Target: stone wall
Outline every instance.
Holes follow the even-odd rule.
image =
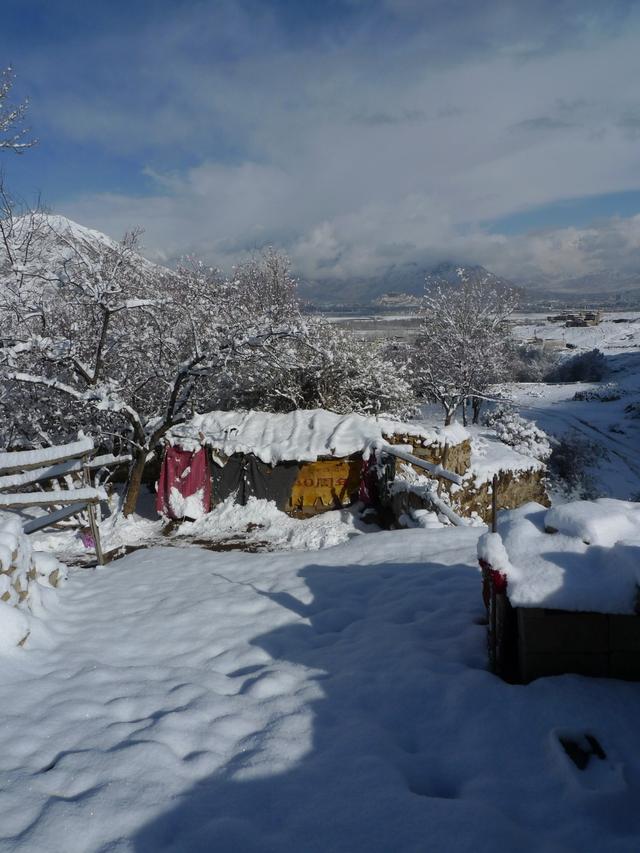
[[[540,470],[528,471],[506,471],[498,471],[497,492],[497,509],[514,509],[526,503],[533,501],[545,506],[551,506],[545,487],[545,472]],[[445,487],[449,493],[451,505],[455,512],[464,517],[471,517],[475,512],[486,524],[492,520],[492,496],[493,486],[491,481],[476,485],[475,480],[468,477],[460,488],[447,483]]]
[[[446,445],[436,442],[426,445],[419,444],[416,436],[400,435],[385,436],[385,438],[392,445],[409,445],[413,447],[412,453],[417,457],[433,464],[439,465],[455,473],[462,475],[468,471],[471,463],[471,444],[469,438],[457,444]],[[416,469],[419,473],[422,469]]]
[[[0,514],[0,610],[6,606],[29,612],[32,604],[40,601],[40,590],[44,587],[57,587],[67,578],[66,567],[51,555],[33,551],[29,538],[23,533],[20,519],[16,516],[8,514]],[[11,635],[14,642],[9,644],[22,644],[28,635],[28,621],[8,616],[9,611],[0,615],[15,630]]]
[[[510,471],[498,471],[497,509],[513,509],[532,501],[548,506],[550,502],[546,493],[543,470],[518,472]],[[470,476],[463,480],[463,484],[459,486],[444,480],[440,480],[441,487],[440,496],[449,503],[454,512],[464,518],[478,517],[486,523],[490,523],[492,516],[492,482],[485,482],[477,486],[475,480]],[[403,514],[410,514],[411,510],[432,508],[428,499],[424,494],[424,487],[411,485],[408,481],[403,489],[401,480],[396,480],[396,486],[390,498],[390,507],[396,519],[400,519]]]

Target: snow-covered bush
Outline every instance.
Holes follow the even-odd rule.
[[[508,406],[498,406],[486,414],[484,421],[485,425],[491,427],[501,441],[524,455],[544,461],[548,460],[551,454],[551,446],[547,434],[533,422],[524,418]]]
[[[407,365],[395,359],[380,344],[363,340],[318,318],[306,318],[304,333],[279,345],[278,358],[269,363],[250,361],[241,366],[241,375],[231,377],[228,395],[221,401],[225,409],[241,408],[279,412],[288,412],[298,409],[324,408],[338,413],[385,414],[403,418],[416,412],[416,399],[409,382]]]
[[[574,395],[573,400],[587,402],[607,402],[616,401],[620,399],[623,393],[619,386],[615,383],[611,382],[597,389],[590,389],[577,391]]]
[[[563,359],[556,366],[546,377],[547,382],[599,382],[607,375],[608,371],[605,356],[598,348]]]
[[[524,343],[513,346],[508,363],[508,377],[511,381],[520,382],[542,382],[545,378],[556,366],[558,359],[558,354],[540,345],[533,345]]]
[[[571,497],[588,500],[599,497],[594,478],[590,471],[591,466],[605,455],[605,451],[598,445],[573,431],[562,437],[555,442],[549,459],[549,471],[553,487]]]

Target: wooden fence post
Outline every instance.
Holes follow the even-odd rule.
[[[494,474],[492,482],[492,522],[491,529],[493,533],[497,533],[497,501],[498,479],[498,475]]]
[[[95,508],[93,504],[89,503],[87,508],[89,523],[95,546],[96,557],[99,565],[105,565],[104,555],[102,550],[98,523],[96,517]],[[83,473],[86,487],[91,487],[91,475],[87,457],[83,457]]]

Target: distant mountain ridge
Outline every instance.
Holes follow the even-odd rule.
[[[466,279],[485,282],[495,287],[514,287],[519,292],[523,307],[570,306],[640,308],[640,271],[607,271],[562,279],[511,281],[481,266],[448,261],[429,267],[412,263],[390,266],[377,275],[345,278],[301,279],[299,287],[300,296],[313,307],[321,310],[327,307],[343,308],[348,311],[369,308],[382,311],[417,309],[427,286],[456,286]],[[63,216],[39,213],[37,217],[41,233],[38,251],[30,257],[29,266],[36,265],[47,271],[47,277],[54,278],[60,273],[65,262],[74,254],[84,256],[89,260],[107,247],[115,249],[117,242],[100,231],[81,225]],[[141,269],[150,275],[170,272],[169,268],[151,262],[141,255]],[[6,263],[0,271],[0,283],[7,270]],[[28,227],[29,221],[25,216],[24,227]]]
[[[457,286],[466,280],[487,283],[497,288],[514,287],[512,282],[491,272],[481,265],[468,265],[447,261],[427,269],[414,264],[401,267],[391,267],[380,276],[345,279],[324,279],[320,281],[303,282],[300,288],[302,296],[317,305],[374,306],[382,308],[411,307],[418,305],[427,286],[439,285],[444,287]]]

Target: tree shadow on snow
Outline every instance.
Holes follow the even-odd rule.
[[[341,853],[442,850],[495,850],[499,847],[531,849],[521,830],[489,814],[483,800],[460,800],[460,781],[468,771],[464,747],[458,745],[461,730],[472,743],[483,744],[483,724],[459,696],[466,678],[484,685],[491,677],[486,671],[485,632],[476,622],[483,611],[478,576],[467,566],[382,564],[362,566],[307,566],[299,572],[312,596],[309,605],[287,593],[255,591],[296,615],[295,620],[251,641],[273,658],[269,664],[245,667],[227,675],[237,680],[240,694],[270,674],[294,665],[312,670],[305,678],[315,680],[316,698],[306,704],[305,712],[283,721],[274,741],[270,724],[251,738],[225,767],[178,796],[171,809],[142,828],[134,839],[136,853],[236,853],[308,852]],[[283,752],[283,764],[277,769],[260,764],[260,755],[275,746]],[[499,692],[509,687],[496,681]]]

